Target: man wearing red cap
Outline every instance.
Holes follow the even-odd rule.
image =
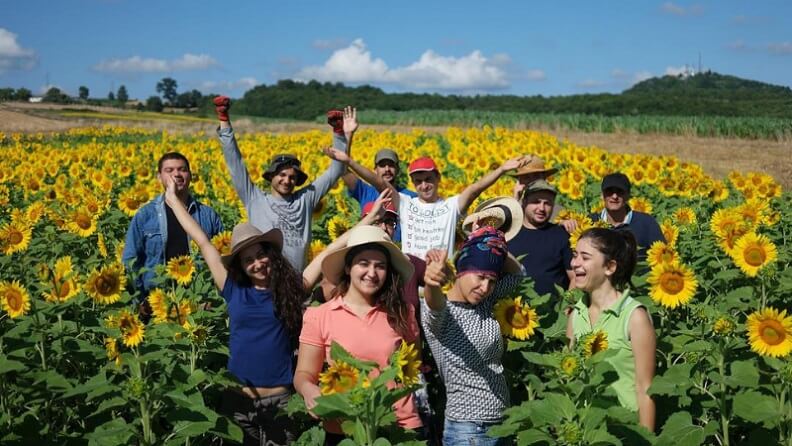
[[[449,258],[453,257],[457,221],[461,215],[465,214],[472,203],[480,194],[495,183],[503,174],[521,167],[525,161],[524,156],[507,161],[458,194],[447,199],[440,197],[438,188],[441,180],[441,175],[435,162],[430,157],[420,157],[409,164],[409,175],[419,196],[414,198],[400,193],[398,206],[402,233],[402,250],[406,253],[422,258],[429,249],[441,247],[448,251]]]
[[[275,155],[263,176],[270,184],[270,191],[266,192],[258,188],[252,180],[244,163],[231,126],[229,115],[230,101],[228,97],[221,96],[214,99],[217,114],[220,124],[218,131],[226,164],[230,172],[235,189],[247,210],[250,221],[254,226],[261,228],[277,227],[283,234],[283,254],[296,269],[302,270],[305,264],[306,248],[311,242],[311,225],[313,210],[321,199],[344,173],[346,167],[338,161],[332,161],[329,168],[312,183],[296,192],[296,187],[303,185],[308,177],[302,169],[300,160],[292,154],[283,154]],[[334,128],[333,145],[341,151],[346,151],[357,128],[356,114],[354,108],[348,107],[344,111],[336,110],[328,111],[328,123]]]

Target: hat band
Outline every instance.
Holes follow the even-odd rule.
[[[502,210],[505,216],[504,221],[501,227],[505,230],[511,227],[512,223],[512,214],[510,210],[507,206],[500,204],[498,205],[492,206],[492,208],[497,208]]]

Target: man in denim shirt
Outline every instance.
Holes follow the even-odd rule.
[[[164,195],[159,195],[138,210],[132,219],[126,237],[122,260],[125,265],[131,265],[131,270],[134,276],[134,287],[145,298],[153,286],[156,265],[165,264],[170,258],[190,254],[189,238],[165,202]],[[213,209],[195,200],[190,194],[189,189],[191,174],[189,163],[185,156],[177,152],[170,152],[163,155],[158,162],[158,178],[163,184],[166,176],[173,178],[176,185],[178,197],[184,202],[189,212],[210,238],[222,231],[223,226],[219,216]],[[145,300],[140,314],[145,317],[149,311]]]

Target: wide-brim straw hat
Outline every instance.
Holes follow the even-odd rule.
[[[517,235],[522,227],[524,215],[522,207],[518,201],[511,197],[497,197],[485,201],[478,205],[473,212],[463,220],[462,229],[467,234],[471,234],[473,223],[477,220],[484,221],[485,225],[492,226],[503,232],[506,240],[509,241]]]
[[[508,172],[508,175],[519,177],[520,176],[528,174],[541,172],[547,175],[551,175],[557,172],[559,169],[546,167],[544,161],[541,157],[531,154],[526,156],[528,159],[527,163],[518,169],[514,170]]]
[[[221,257],[222,262],[227,269],[231,267],[234,259],[241,251],[250,246],[260,243],[267,243],[273,245],[278,252],[282,251],[283,241],[282,232],[277,228],[272,228],[264,232],[249,223],[242,223],[235,226],[232,233],[231,242],[231,253]]]
[[[381,228],[369,225],[363,225],[352,228],[349,232],[349,238],[346,246],[338,249],[327,255],[320,265],[324,278],[334,285],[338,285],[345,273],[345,258],[348,252],[356,247],[368,244],[376,244],[388,251],[390,264],[398,273],[404,282],[408,281],[414,272],[414,267],[408,258]]]

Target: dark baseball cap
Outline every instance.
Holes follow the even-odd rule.
[[[623,173],[617,172],[618,173],[607,174],[603,179],[601,185],[601,190],[604,191],[610,188],[615,188],[629,193],[631,190],[631,184],[627,176]]]
[[[394,150],[387,148],[383,148],[376,153],[375,158],[375,164],[379,164],[380,161],[386,160],[390,160],[398,166],[399,164],[399,159],[398,155]]]

